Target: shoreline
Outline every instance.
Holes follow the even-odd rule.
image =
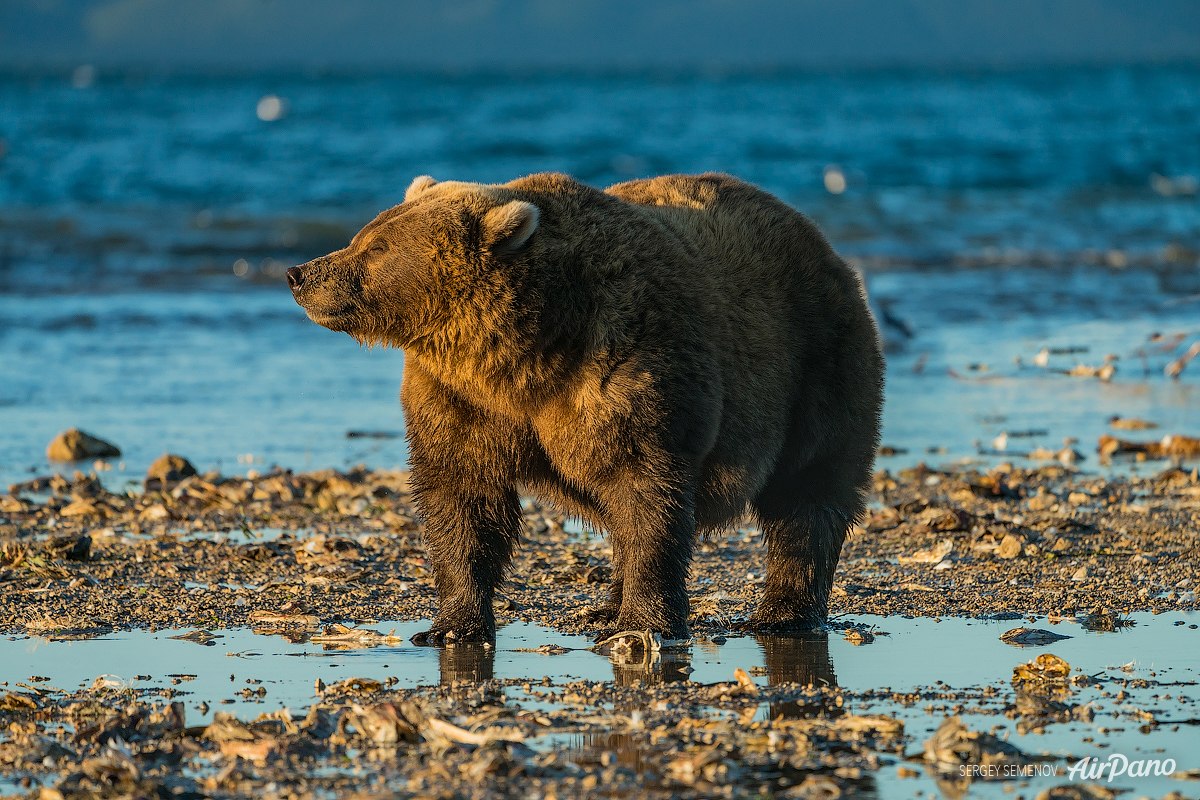
[[[232,627],[255,624],[254,615],[296,614],[320,624],[429,619],[435,600],[404,472],[364,470],[268,473],[251,479],[206,473],[140,495],[111,493],[94,477],[58,478],[40,487],[46,494],[3,497],[0,509],[0,634],[46,634],[170,627]],[[1172,467],[1147,477],[1088,475],[1060,466],[1018,468],[1002,465],[991,470],[914,468],[877,473],[871,511],[844,546],[830,614],[993,617],[998,614],[1038,614],[1064,618],[1195,609],[1200,573],[1200,485],[1195,472]],[[528,621],[569,633],[587,632],[580,613],[603,598],[610,551],[605,537],[586,534],[559,513],[527,498],[523,503],[523,537],[496,605],[499,622]],[[757,598],[766,553],[756,529],[748,525],[698,541],[689,584],[693,637],[734,636]]]

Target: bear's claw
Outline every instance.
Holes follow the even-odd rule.
[[[764,613],[760,609],[739,627],[751,633],[785,635],[805,634],[819,632],[825,629],[826,616],[809,610],[786,613],[775,611]]]
[[[582,619],[585,624],[592,625],[598,625],[605,628],[611,628],[617,619],[620,611],[620,604],[607,603],[603,603],[584,610],[582,614]]]
[[[452,626],[442,626],[435,623],[434,627],[426,631],[420,632],[411,637],[410,641],[416,646],[436,646],[451,645],[463,643],[489,643],[494,641],[495,637],[494,633],[490,632],[482,625]]]

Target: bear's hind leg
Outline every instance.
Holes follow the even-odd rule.
[[[616,632],[628,630],[652,630],[669,639],[681,639],[687,637],[688,602],[686,583],[695,533],[695,524],[690,492],[661,493],[653,486],[638,486],[636,478],[630,478],[630,485],[616,505],[624,510],[612,518],[610,533],[614,548],[613,600],[620,598],[618,613],[602,624],[598,641]]]
[[[802,633],[819,629],[827,617],[829,600],[841,545],[848,527],[841,514],[835,510],[816,506],[807,506],[782,519],[762,519],[761,523],[768,550],[766,579],[763,596],[747,627],[755,631],[765,633]]]
[[[817,502],[811,490],[830,480],[828,473],[807,482],[793,472],[791,479],[773,479],[754,504],[767,545],[767,570],[763,597],[747,625],[751,630],[766,633],[799,633],[819,629],[826,620],[830,595],[843,541],[862,510],[862,501],[852,485],[839,492],[828,492],[828,502]]]

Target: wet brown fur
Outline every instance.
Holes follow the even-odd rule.
[[[416,179],[402,204],[380,214],[344,249],[304,265],[296,297],[315,321],[364,341],[402,347],[407,352],[402,392],[416,501],[427,523],[426,538],[440,600],[439,613],[423,642],[493,638],[492,599],[518,539],[520,490],[546,498],[610,534],[614,563],[611,601],[593,613],[601,629],[651,629],[673,637],[686,635],[688,606],[685,582],[696,531],[721,528],[753,513],[764,531],[768,552],[764,595],[749,627],[782,633],[808,629],[824,621],[841,543],[862,512],[878,440],[884,363],[859,277],[835,254],[813,223],[767,193],[725,175],[669,176],[620,184],[601,192],[558,174],[539,174],[496,186]]]

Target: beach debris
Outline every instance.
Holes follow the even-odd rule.
[[[298,562],[316,565],[336,564],[346,561],[356,561],[362,557],[362,547],[356,542],[348,538],[318,534],[299,543],[296,549],[296,557]]]
[[[197,470],[185,457],[174,454],[166,453],[155,460],[148,469],[143,484],[145,491],[165,491],[186,478],[197,475]]]
[[[1052,347],[1042,347],[1033,359],[1034,364],[1041,367],[1047,366],[1051,356],[1070,355],[1078,355],[1090,352],[1090,348],[1086,346],[1074,346]]]
[[[1024,685],[1064,684],[1070,676],[1070,666],[1067,661],[1051,653],[1039,654],[1034,660],[1014,667],[1012,680],[1013,686]]]
[[[534,648],[516,648],[515,652],[537,653],[547,655],[560,655],[572,651],[572,649],[555,644],[547,643]]]
[[[1117,369],[1115,362],[1120,358],[1115,354],[1107,354],[1099,365],[1090,365],[1079,362],[1069,369],[1050,368],[1051,356],[1063,355],[1082,354],[1090,350],[1086,347],[1066,347],[1056,348],[1044,347],[1031,359],[1034,365],[1052,372],[1082,378],[1094,378],[1104,382],[1112,381]]]
[[[853,645],[858,646],[869,644],[875,641],[875,635],[869,630],[858,628],[848,628],[844,635],[844,639]]]
[[[70,561],[84,562],[89,559],[92,543],[92,537],[86,533],[81,535],[72,535],[60,536],[49,539],[46,543],[46,549],[52,557]]]
[[[1192,344],[1184,354],[1168,363],[1164,368],[1164,374],[1173,379],[1179,379],[1184,370],[1190,362],[1200,355],[1200,340]]]
[[[277,628],[294,642],[355,646],[391,635],[375,619],[415,620],[429,614],[430,584],[405,475],[355,470],[290,474],[265,468],[260,476],[193,476],[163,494],[110,493],[88,479],[48,478],[22,501],[26,510],[0,517],[0,602],[15,649],[58,645],[21,641],[28,618],[100,615],[124,628],[154,627],[147,639],[182,658],[149,676],[104,677],[92,688],[54,689],[16,660],[0,696],[7,737],[0,745],[0,770],[70,796],[343,795],[371,786],[400,785],[411,794],[501,794],[514,787],[535,796],[638,795],[645,775],[695,777],[694,788],[671,782],[653,795],[720,793],[768,785],[779,795],[856,796],[897,773],[912,742],[895,718],[869,723],[858,716],[907,708],[964,709],[963,724],[1003,737],[993,723],[1023,731],[1095,717],[1095,723],[1062,730],[1062,753],[1089,749],[1095,729],[1166,724],[1182,690],[1157,687],[1192,677],[1185,670],[1156,677],[1148,660],[1125,672],[1097,673],[1101,692],[1075,691],[1086,678],[1076,664],[1065,681],[1020,681],[1001,690],[985,681],[885,689],[886,677],[859,691],[829,661],[860,634],[847,625],[788,649],[761,636],[762,660],[739,660],[756,645],[729,632],[752,609],[755,590],[743,577],[761,562],[760,536],[749,524],[721,544],[697,543],[694,649],[677,660],[663,641],[661,664],[618,666],[583,652],[549,672],[524,663],[525,673],[482,665],[469,647],[416,652],[406,647],[380,659],[408,676],[402,688],[383,679],[342,682],[359,658],[313,658],[317,647],[271,648],[250,662],[218,658],[238,679],[216,682],[166,670],[201,670],[188,648],[168,646],[165,636],[216,632],[244,626],[255,609],[302,620]],[[1191,519],[1200,491],[1191,469],[1132,475],[1076,473],[1057,464],[1018,464],[986,469],[971,464],[877,473],[868,535],[850,539],[833,600],[849,616],[884,613],[906,630],[905,616],[1003,618],[1005,625],[953,627],[980,642],[1054,613],[1079,620],[1088,609],[1179,611],[1194,606],[1197,581]],[[570,613],[604,597],[603,587],[577,580],[578,570],[607,561],[607,543],[535,523],[550,513],[530,500],[521,507],[528,538],[505,594],[517,599],[510,617],[571,632],[590,628]],[[111,749],[131,754],[141,782],[119,790],[83,775],[81,765]],[[183,700],[205,718],[194,727],[152,736],[150,720],[166,697]],[[297,552],[316,535],[357,542],[363,563],[315,562]],[[256,717],[242,681],[271,689],[269,708],[286,701],[302,703],[298,718],[280,710]],[[235,709],[242,720],[231,732],[202,736],[213,709]],[[930,567],[901,564],[898,555],[940,549],[949,538],[953,551]],[[114,510],[110,516],[61,516],[60,509],[82,497]],[[90,560],[73,564],[59,555],[85,534],[92,539]],[[1012,533],[1027,561],[994,561],[993,551]],[[704,677],[722,659],[726,680],[710,685],[685,681],[691,665]],[[171,509],[170,519],[141,523],[137,514],[154,504]],[[1188,646],[1188,619],[1160,618],[1144,624],[1183,627],[1178,646]],[[342,514],[338,504],[349,497],[369,504],[366,513]],[[90,727],[106,742],[72,742],[73,732]],[[1107,664],[1134,658],[1113,638]],[[732,672],[738,663],[758,685],[756,695]],[[519,640],[517,644],[573,643],[555,636]],[[926,633],[946,627],[927,620],[911,623]],[[1009,660],[1014,665],[1050,648],[1042,646]],[[1037,495],[1048,505],[1035,513],[1025,503]],[[565,595],[552,583],[565,576],[573,582]],[[1090,570],[1084,584],[1069,580],[1082,567]],[[328,511],[315,510],[320,495],[329,498]],[[123,780],[119,757],[109,774]],[[578,747],[556,747],[568,735]],[[630,649],[645,649],[639,633]]]
[[[36,711],[39,707],[37,695],[19,692],[6,692],[0,699],[0,711],[9,712],[29,712]]]
[[[1142,430],[1153,429],[1159,427],[1157,423],[1139,418],[1135,417],[1123,417],[1114,415],[1110,418],[1108,423],[1110,427],[1120,430]]]
[[[1067,466],[1071,466],[1080,461],[1085,460],[1084,455],[1069,445],[1057,450],[1041,447],[1036,448],[1023,455],[1028,459],[1036,461],[1057,461]]]
[[[349,439],[356,439],[360,438],[369,439],[395,439],[403,436],[402,432],[386,430],[350,430],[344,435]]]
[[[119,691],[127,691],[130,687],[130,682],[115,675],[109,674],[102,674],[95,678],[89,687],[93,692],[98,691],[112,690]]]
[[[1019,627],[1008,630],[999,637],[1005,643],[1018,646],[1042,646],[1066,639],[1071,638],[1070,636],[1056,633],[1048,630]]]
[[[1124,440],[1106,434],[1099,437],[1098,450],[1102,458],[1108,458],[1115,455],[1133,455],[1140,458],[1153,459],[1190,459],[1200,457],[1200,438],[1188,436],[1168,434],[1156,442],[1140,442]]]
[[[615,633],[604,638],[596,643],[592,649],[599,651],[607,649],[614,655],[633,655],[636,651],[635,645],[640,647],[642,651],[647,654],[658,653],[663,649],[664,641],[659,633],[648,630],[630,630]]]
[[[974,521],[973,515],[960,508],[941,506],[931,506],[918,514],[916,520],[919,528],[927,528],[932,531],[941,532],[950,532],[970,529]]]
[[[24,500],[12,494],[0,495],[0,513],[25,513],[31,509],[31,504]]]
[[[1116,373],[1117,368],[1115,363],[1117,356],[1109,354],[1102,364],[1096,366],[1077,364],[1065,373],[1071,377],[1088,378],[1094,378],[1104,382],[1110,382]]]
[[[425,716],[420,733],[428,740],[440,739],[447,743],[467,745],[475,747],[483,747],[496,742],[523,743],[526,737],[518,730],[497,726],[489,726],[481,732],[472,731],[435,716]]]
[[[1005,559],[1014,559],[1021,555],[1024,549],[1025,543],[1024,537],[1019,534],[1013,533],[1006,533],[996,549],[995,554],[998,558]]]
[[[99,784],[123,794],[131,794],[141,779],[141,771],[128,754],[113,749],[101,756],[84,760],[80,766],[80,770],[84,776]]]
[[[50,461],[76,461],[93,458],[120,457],[121,451],[116,445],[76,428],[72,428],[58,434],[47,446],[46,455]]]
[[[217,744],[222,755],[231,759],[242,759],[263,764],[282,749],[279,737],[261,729],[256,729],[232,715],[224,712],[216,712],[212,722],[203,730],[202,737]]]
[[[167,638],[176,640],[187,641],[206,646],[214,646],[217,638],[224,638],[205,629],[197,629],[189,632],[168,637]]]
[[[699,781],[716,782],[721,771],[727,771],[730,765],[726,761],[726,754],[724,749],[719,743],[700,747],[677,756],[667,763],[666,768],[667,775],[674,780],[691,786]],[[810,797],[823,796],[816,794],[803,794]]]
[[[348,724],[364,736],[377,744],[395,744],[402,741],[416,742],[418,734],[418,726],[425,721],[424,716],[416,705],[410,702],[384,702],[366,707],[353,705],[347,720]]]
[[[386,635],[371,629],[350,627],[339,623],[326,627],[323,632],[311,636],[308,641],[342,649],[373,647],[381,645],[396,645],[403,644],[403,638],[394,635],[394,629]]]
[[[954,546],[952,539],[942,539],[932,547],[916,551],[909,555],[898,555],[897,560],[902,564],[924,564],[937,565],[946,559],[953,552]]]
[[[259,609],[252,611],[249,615],[249,621],[252,626],[271,625],[290,627],[315,628],[319,626],[319,619],[314,615],[308,614],[295,607],[286,606],[278,611],[273,611],[265,609]]]
[[[24,626],[27,633],[57,638],[85,638],[103,635],[112,631],[112,627],[106,623],[81,616],[76,616],[65,614],[57,616],[45,616],[27,621]]]
[[[1125,628],[1134,626],[1135,622],[1131,618],[1123,617],[1116,613],[1104,610],[1099,610],[1083,615],[1079,620],[1082,627],[1086,630],[1097,632],[1115,632]]]
[[[923,758],[932,769],[941,774],[959,776],[962,765],[974,765],[988,767],[1023,763],[1029,760],[1028,756],[1015,746],[988,733],[969,730],[958,715],[947,718],[924,745]],[[991,771],[983,770],[977,774],[988,775]]]
[[[742,692],[749,695],[755,695],[759,694],[759,688],[745,669],[739,667],[734,669],[734,678]]]
[[[383,682],[374,679],[358,677],[354,677],[326,685],[322,693],[327,696],[334,695],[369,695],[381,691],[384,687]]]

